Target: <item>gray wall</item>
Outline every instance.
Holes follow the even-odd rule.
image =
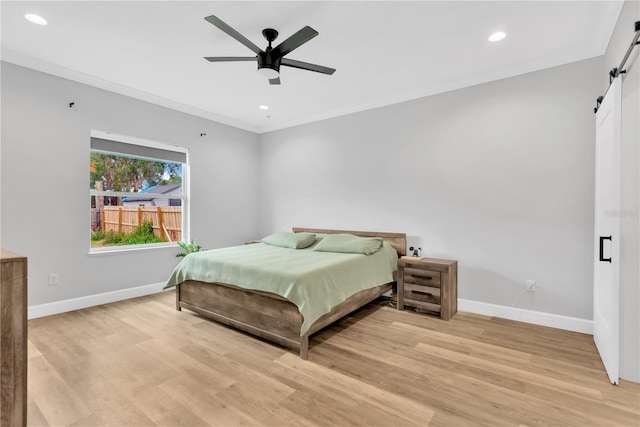
[[[621,168],[621,200],[620,285],[620,377],[640,383],[640,261],[639,203],[640,191],[640,152],[639,147],[640,131],[640,48],[636,46],[625,67],[628,72],[623,76],[622,93]],[[626,1],[623,7],[605,55],[602,75],[606,89],[608,85],[608,71],[619,65],[630,44],[634,30],[634,22],[640,20],[640,1]]]
[[[88,257],[90,227],[88,185],[89,133],[91,129],[106,131],[182,146],[190,149],[191,167],[191,235],[205,247],[211,248],[241,243],[257,236],[257,201],[258,135],[50,75],[2,62],[1,225],[1,245],[29,257],[29,306],[140,286],[165,281],[178,261],[175,248]],[[48,286],[49,272],[59,273],[59,286]],[[75,111],[67,106],[72,100],[76,106]]]
[[[260,230],[262,235],[296,226],[303,226],[407,232],[410,245],[421,246],[425,256],[459,259],[459,298],[558,314],[592,320],[593,285],[594,130],[593,105],[601,89],[602,57],[571,64],[373,110],[263,134],[260,146]],[[527,278],[538,281],[535,294],[523,292]]]

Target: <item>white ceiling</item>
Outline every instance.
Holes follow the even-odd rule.
[[[505,1],[501,2],[467,1],[315,1],[295,2],[139,1],[66,1],[1,1],[2,59],[256,132],[263,132],[354,112],[597,56],[603,54],[623,3],[610,1]],[[286,57],[336,68],[333,77],[282,66],[280,86],[272,86],[257,74],[253,62],[208,63],[203,56],[253,56],[252,52],[202,18],[214,14],[262,48],[267,47],[260,31],[270,26],[281,33],[274,46],[307,24],[318,31],[319,35]],[[37,26],[23,19],[24,13],[36,13],[48,20],[49,26]],[[487,36],[500,29],[509,35],[499,43],[487,42]],[[264,103],[271,108],[265,112],[257,108]]]

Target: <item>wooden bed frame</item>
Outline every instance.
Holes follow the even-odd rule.
[[[186,281],[176,286],[176,310],[185,308],[217,321],[299,351],[301,359],[308,359],[309,337],[330,324],[372,301],[392,288],[391,282],[358,292],[315,321],[305,335],[299,336],[303,319],[297,307],[290,301],[276,294],[261,291],[244,289],[233,285],[221,283],[206,283],[198,281]],[[293,228],[293,232],[306,232],[332,234],[339,233],[348,233],[364,237],[382,237],[397,250],[399,256],[406,255],[406,233],[371,232],[301,228]]]

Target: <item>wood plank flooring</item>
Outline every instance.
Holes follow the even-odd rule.
[[[474,425],[507,426],[561,425],[572,426],[640,426],[640,385],[623,381],[618,387],[609,384],[591,336],[461,312],[449,321],[409,311],[400,312],[382,303],[373,303],[311,338],[309,360],[303,362],[296,353],[197,316],[189,311],[176,312],[173,291],[29,321],[29,353],[28,426],[470,426]]]

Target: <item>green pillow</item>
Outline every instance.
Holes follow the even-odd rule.
[[[370,255],[379,251],[383,245],[383,239],[378,237],[366,238],[348,234],[328,234],[319,242],[313,250],[324,252],[350,253]]]
[[[274,246],[295,249],[303,249],[312,245],[315,241],[315,234],[304,232],[297,233],[287,232],[277,232],[262,239],[262,242]]]

